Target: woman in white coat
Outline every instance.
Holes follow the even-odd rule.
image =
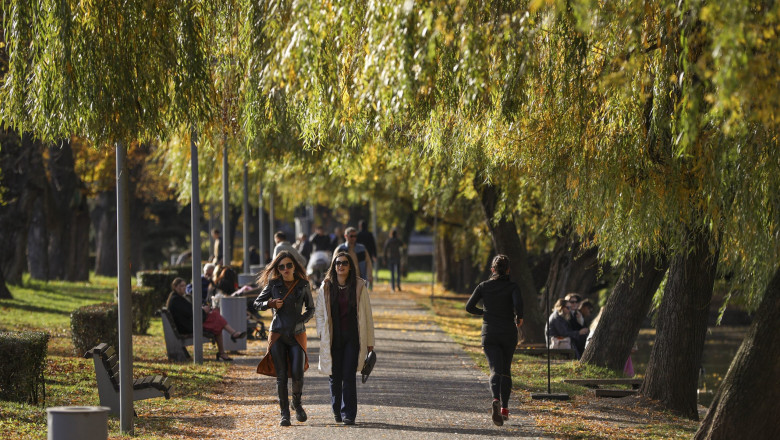
[[[356,379],[357,372],[362,370],[367,353],[374,350],[374,328],[370,300],[365,280],[358,277],[354,263],[347,252],[339,252],[332,261],[316,300],[315,313],[317,328],[320,340],[319,372],[329,376],[332,409],[336,422],[342,422],[346,425],[354,424],[357,412]]]

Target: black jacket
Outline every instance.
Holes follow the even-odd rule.
[[[172,316],[178,332],[182,334],[192,334],[193,328],[193,309],[192,304],[189,300],[182,296],[174,293],[169,304],[168,308]],[[202,310],[202,319],[204,322],[208,315],[206,312]]]
[[[270,331],[286,334],[290,336],[301,333],[305,331],[305,324],[314,314],[315,309],[310,286],[308,281],[298,279],[296,285],[284,301],[283,306],[279,309],[273,309],[273,318],[270,327]],[[253,304],[254,308],[263,311],[268,309],[268,300],[273,299],[282,299],[287,293],[287,289],[282,279],[278,278],[271,281],[261,292]]]
[[[483,316],[482,334],[517,333],[516,322],[523,317],[523,303],[519,287],[505,275],[492,280],[488,280],[479,284],[466,304],[466,309],[469,313]],[[476,306],[481,299],[484,305],[481,309]]]

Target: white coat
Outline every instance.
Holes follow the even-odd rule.
[[[318,369],[321,374],[332,376],[332,357],[331,353],[332,339],[332,324],[330,302],[328,298],[329,294],[325,292],[325,283],[322,283],[316,300],[315,311],[316,325],[320,340]],[[358,328],[360,348],[356,373],[362,370],[368,350],[367,346],[374,346],[374,328],[372,312],[368,291],[364,280],[358,277],[357,282]]]

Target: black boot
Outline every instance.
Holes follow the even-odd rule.
[[[293,393],[292,404],[292,408],[296,414],[296,420],[299,422],[305,422],[307,419],[307,415],[305,411],[301,405],[301,393]]]
[[[283,389],[284,393],[279,392],[280,416],[281,414],[280,426],[291,426],[290,417],[290,412],[289,403],[286,386]]]

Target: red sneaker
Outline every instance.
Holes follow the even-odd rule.
[[[501,408],[501,414],[502,418],[504,421],[508,420],[509,413],[508,408]]]

